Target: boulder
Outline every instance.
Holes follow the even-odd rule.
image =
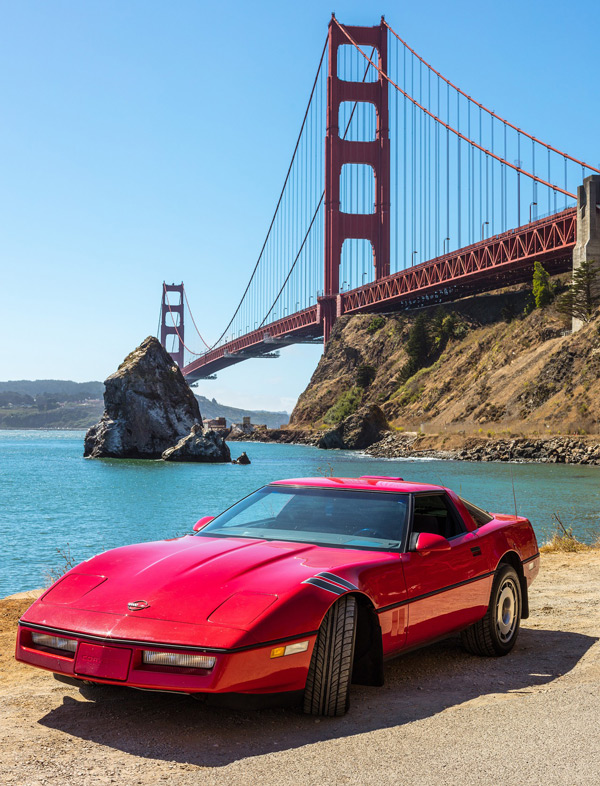
[[[249,465],[252,463],[244,450],[241,455],[235,460],[231,463],[233,463],[241,465]]]
[[[148,337],[132,352],[127,356],[116,372],[106,378],[104,397],[105,411],[99,423],[89,429],[85,437],[84,456],[94,458],[101,457],[159,459],[164,451],[189,434],[194,425],[203,426],[198,403],[178,367],[156,338]]]
[[[200,424],[195,424],[188,435],[183,438],[174,446],[169,448],[162,453],[163,460],[168,461],[191,462],[229,462],[231,458],[230,451],[223,437],[214,431],[203,432]]]
[[[368,447],[381,439],[383,434],[389,427],[384,414],[379,406],[372,404],[360,408],[354,413],[346,418],[335,428],[322,435],[318,443],[318,447],[326,449],[363,449]]]

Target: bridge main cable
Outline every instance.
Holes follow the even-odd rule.
[[[248,283],[232,317],[220,336],[210,348],[213,349],[217,346],[226,334],[232,324],[240,309],[248,292],[258,268],[276,219],[285,191],[299,146],[306,123],[317,84],[323,61],[327,47],[327,38],[326,38],[313,84],[304,116],[292,156],[273,216],[262,247]]]
[[[594,172],[600,174],[600,170],[561,151],[546,143],[514,125],[494,112],[475,100],[456,85],[445,77],[426,61],[401,38],[386,21],[383,17],[383,24],[402,45],[414,56],[439,78],[449,86],[479,108],[495,119],[536,143],[570,161]]]
[[[422,111],[450,132],[477,149],[520,174],[524,175],[537,182],[572,199],[576,199],[576,195],[554,184],[548,182],[514,164],[507,161],[493,152],[484,148],[438,117],[417,101],[392,80],[362,49],[334,16],[333,20],[341,31],[355,48],[371,65],[385,79],[400,93]],[[586,165],[582,165],[594,171],[600,171]]]

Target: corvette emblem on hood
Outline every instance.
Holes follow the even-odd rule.
[[[130,611],[140,610],[148,608],[151,605],[144,600],[138,600],[136,601],[128,602],[127,606]]]

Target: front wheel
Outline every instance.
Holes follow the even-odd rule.
[[[503,565],[496,574],[492,587],[488,610],[484,618],[462,632],[461,637],[464,648],[470,653],[483,656],[499,656],[504,655],[511,651],[516,641],[519,631],[522,607],[521,588],[518,576],[514,568],[508,565]]]
[[[356,630],[357,604],[355,596],[348,595],[343,597],[332,606],[326,614],[320,627],[310,663],[304,695],[304,712],[311,715],[342,716],[347,712],[349,705],[349,693],[352,675]]]

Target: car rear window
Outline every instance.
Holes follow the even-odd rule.
[[[474,520],[478,527],[483,525],[493,520],[493,516],[486,511],[460,497],[461,501]]]

